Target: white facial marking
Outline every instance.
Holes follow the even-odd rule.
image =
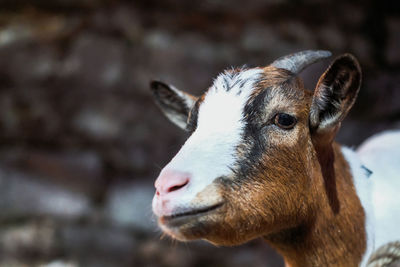
[[[206,94],[204,100],[199,108],[197,127],[195,131],[185,143],[178,153],[165,168],[177,170],[190,173],[192,175],[189,183],[178,199],[174,199],[175,205],[181,207],[197,205],[204,205],[204,203],[190,203],[195,199],[196,195],[203,190],[217,178],[231,173],[231,168],[235,160],[234,154],[237,146],[241,141],[242,135],[245,125],[243,121],[243,109],[250,95],[254,88],[254,83],[261,77],[262,69],[251,69],[235,73],[225,73],[218,76],[213,85]]]

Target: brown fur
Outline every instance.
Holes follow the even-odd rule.
[[[340,151],[340,147],[336,144],[334,144],[331,151],[334,158],[335,158],[333,168],[328,170],[334,173],[324,177],[323,172],[317,163],[314,167],[314,174],[312,178],[311,193],[309,196],[310,205],[314,205],[313,214],[308,215],[306,221],[293,229],[289,229],[280,233],[265,236],[265,239],[283,255],[286,261],[292,266],[357,266],[361,261],[362,255],[366,248],[365,222],[365,215],[360,202],[356,194],[349,168]]]

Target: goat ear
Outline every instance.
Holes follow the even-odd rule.
[[[315,90],[310,111],[310,126],[312,131],[318,133],[331,132],[336,133],[340,126],[340,124],[354,103],[358,93],[361,83],[361,70],[358,62],[356,58],[349,54],[344,54],[336,59],[320,78]]]
[[[153,93],[155,101],[158,106],[170,121],[171,121],[179,127],[186,130],[188,116],[190,111],[197,99],[198,98],[189,94],[179,90],[173,86],[164,83],[159,81],[153,81],[150,83],[150,87]]]

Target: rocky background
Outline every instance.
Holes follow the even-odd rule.
[[[148,86],[150,79],[161,79],[197,95],[210,85],[213,77],[229,66],[266,65],[279,56],[305,49],[329,49],[336,55],[350,51],[360,59],[364,73],[364,81],[358,101],[336,139],[345,144],[355,146],[375,132],[400,126],[400,10],[398,1],[381,0],[371,1],[276,0],[227,1],[217,0],[192,1],[174,0],[104,1],[100,0],[1,0],[0,5],[0,266],[105,266],[282,266],[282,260],[260,240],[235,248],[216,248],[203,242],[179,244],[161,236],[151,212],[152,184],[160,169],[177,152],[186,135],[166,120],[152,102]],[[311,67],[302,74],[311,90],[328,61]]]

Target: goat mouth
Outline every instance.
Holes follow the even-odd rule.
[[[176,227],[186,223],[188,220],[206,215],[211,212],[218,209],[219,208],[223,205],[223,203],[220,203],[213,205],[196,209],[189,210],[182,212],[178,212],[174,214],[168,216],[164,216],[160,218],[161,223],[165,224],[169,226]]]

